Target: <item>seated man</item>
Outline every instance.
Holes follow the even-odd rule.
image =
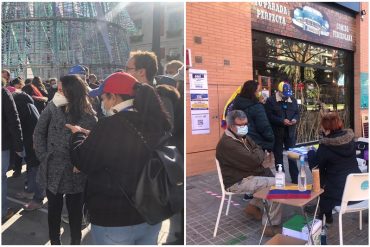
[[[216,149],[216,156],[220,164],[222,174],[225,188],[228,191],[242,194],[247,193],[252,194],[261,189],[275,184],[274,176],[271,170],[262,166],[264,158],[264,153],[261,147],[254,143],[252,139],[247,136],[248,130],[248,121],[244,112],[239,110],[235,110],[228,113],[226,120],[228,127],[219,142]],[[281,209],[280,204],[274,203],[271,209],[270,214],[273,227],[266,226],[265,236],[273,236],[273,232],[277,233],[282,231],[278,225],[281,223]],[[257,220],[262,220],[262,226],[267,220],[267,215],[264,213],[262,217],[263,205],[262,200],[254,198],[249,203],[245,210],[247,214],[252,216]]]

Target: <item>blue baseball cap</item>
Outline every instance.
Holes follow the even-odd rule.
[[[87,75],[87,71],[86,68],[81,65],[77,65],[73,66],[69,71],[68,74],[71,75],[75,74],[80,75]]]

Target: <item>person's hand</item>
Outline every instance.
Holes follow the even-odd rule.
[[[291,123],[288,119],[284,119],[284,125],[288,126],[292,124]]]
[[[73,173],[80,173],[80,169],[79,171],[74,165],[73,169]]]
[[[87,134],[85,135],[89,135],[90,131],[91,130],[88,130],[76,125],[66,124],[65,127],[66,127],[72,131],[72,133],[81,132]]]
[[[291,122],[292,126],[293,125],[297,123],[297,120],[296,119],[292,119]]]

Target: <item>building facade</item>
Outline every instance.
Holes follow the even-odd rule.
[[[178,60],[183,61],[184,57],[184,3],[171,3],[163,2],[161,3],[140,3],[130,4],[127,6],[127,10],[136,27],[136,31],[130,35],[129,41],[129,45],[132,51],[139,50],[152,50],[153,46],[153,19],[155,12],[155,4],[159,5],[158,9],[160,17],[159,23],[160,29],[160,60],[162,67],[168,62],[172,60]]]
[[[337,110],[344,120],[346,126],[354,129],[357,137],[362,136],[363,132],[361,116],[368,113],[368,15],[364,14],[368,11],[368,3],[355,3],[350,7],[335,3],[288,3],[256,2],[254,3],[187,3],[187,21],[186,31],[187,47],[190,51],[192,67],[189,69],[203,70],[207,71],[209,114],[209,134],[195,134],[192,130],[192,113],[190,105],[189,79],[187,84],[187,176],[215,170],[215,148],[223,132],[220,119],[224,110],[225,103],[235,90],[247,80],[253,79],[258,81],[266,94],[271,95],[280,81],[288,81],[292,86],[294,95],[299,102],[301,117],[298,127],[298,143],[303,144],[317,142],[321,110]]]

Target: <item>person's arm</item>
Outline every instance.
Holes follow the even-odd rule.
[[[96,126],[91,131],[87,131],[78,126],[65,125],[73,132],[70,141],[70,154],[71,160],[74,166],[79,170],[83,172],[88,175],[95,171],[99,171],[104,167],[105,163],[101,160],[104,151],[107,147],[103,139],[105,137],[104,134],[107,131],[105,123],[102,122],[105,120],[100,120]]]
[[[298,123],[300,119],[298,118],[300,118],[299,113],[299,108],[297,102],[297,101],[295,98],[293,101],[294,113],[292,119],[293,121],[293,119],[296,120],[295,123],[296,124]]]
[[[257,147],[249,147],[249,151],[242,145],[236,141],[230,139],[225,141],[220,146],[220,150],[222,150],[224,161],[232,166],[240,170],[248,171],[252,171],[258,168],[260,168],[264,158],[264,153],[261,148]]]
[[[48,150],[47,151],[47,146],[48,128],[51,120],[52,114],[51,109],[50,109],[52,105],[50,103],[42,112],[37,123],[35,128],[33,137],[34,143],[34,147],[36,155],[41,162],[47,154]]]
[[[259,104],[258,103],[256,110],[256,114],[255,119],[256,129],[259,134],[264,138],[264,140],[271,143],[271,148],[272,148],[275,138],[274,139],[274,134],[264,108],[263,105]]]
[[[12,95],[8,90],[2,89],[3,105],[3,111],[4,111],[9,129],[8,129],[11,135],[12,139],[12,146],[16,152],[22,152],[23,150],[23,141],[21,125],[18,112]]]
[[[276,125],[284,127],[284,118],[282,116],[278,116],[273,113],[273,105],[272,101],[273,99],[271,97],[267,99],[265,106],[265,108],[267,116],[271,123]]]

